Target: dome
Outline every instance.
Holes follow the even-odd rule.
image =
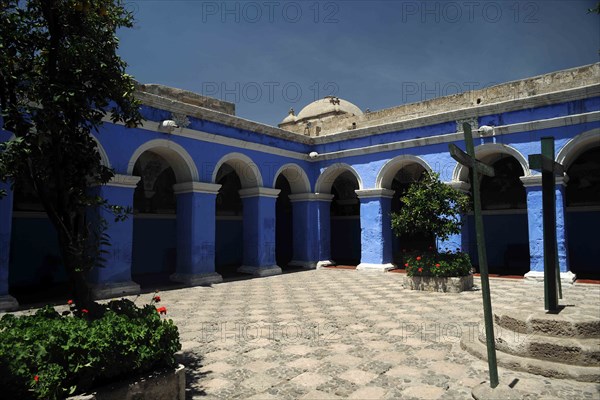
[[[347,101],[334,96],[326,96],[325,98],[312,102],[302,109],[297,116],[297,120],[316,118],[325,115],[337,115],[341,114],[358,115],[363,115],[362,111],[355,105]]]
[[[281,123],[282,124],[290,123],[292,122],[296,122],[297,118],[294,113],[294,109],[292,108],[291,108],[288,113],[288,116],[285,117]]]

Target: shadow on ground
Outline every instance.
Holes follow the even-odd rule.
[[[205,377],[211,372],[200,372],[200,368],[202,367],[202,357],[192,351],[188,351],[177,354],[176,355],[176,360],[179,364],[183,364],[185,366],[186,388],[186,400],[190,400],[198,397],[207,395],[201,384],[201,383],[206,381]]]

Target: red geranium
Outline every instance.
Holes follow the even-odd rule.
[[[440,264],[438,263],[434,265],[438,268],[440,267]]]
[[[423,270],[422,266],[421,268],[420,266],[418,269],[418,272],[422,272]]]
[[[161,300],[160,296],[156,295],[153,297],[153,300],[158,303],[158,302],[162,301]]]
[[[81,312],[85,314],[87,314],[89,311],[86,309],[82,309]]]
[[[39,376],[37,375],[35,375],[33,379],[34,379],[35,382],[38,382],[39,380]]]
[[[406,262],[404,266],[406,267],[409,267],[409,264],[407,263]]]
[[[68,305],[72,305],[73,304],[73,300],[68,300],[67,303]]]
[[[415,258],[417,259],[415,260],[420,261],[421,260],[421,256],[419,256]]]
[[[163,306],[163,307],[156,308],[157,312],[160,314],[167,314],[167,310],[166,307]]]

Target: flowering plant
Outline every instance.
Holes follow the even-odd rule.
[[[406,252],[404,258],[404,265],[408,276],[424,276],[445,277],[468,276],[471,272],[472,266],[468,254],[457,249],[455,252],[448,250],[444,252],[439,252],[432,250],[425,252]]]
[[[149,303],[140,308],[127,298],[97,305],[104,312],[96,319],[85,308],[80,308],[72,301],[67,302],[69,309],[59,313],[50,305],[40,309],[35,314],[18,317],[11,314],[4,315],[0,320],[0,382],[2,396],[13,399],[57,399],[86,391],[94,387],[155,370],[175,365],[175,353],[181,348],[178,330],[171,320],[161,318],[161,314],[166,314],[166,307],[154,307],[161,297],[155,295]]]

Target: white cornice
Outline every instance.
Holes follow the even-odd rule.
[[[527,176],[520,177],[521,182],[522,182],[524,187],[528,187],[541,186],[542,184],[542,174]],[[567,175],[563,176],[555,176],[555,185],[561,185],[566,186],[569,179]]]
[[[359,199],[374,198],[393,198],[395,191],[387,189],[363,189],[361,190],[354,190]]]
[[[240,198],[257,197],[257,196],[262,197],[277,198],[280,192],[280,189],[275,189],[263,187],[254,187],[250,188],[242,189],[238,191]]]
[[[290,202],[316,201],[325,201],[329,202],[333,199],[334,195],[330,194],[322,193],[302,193],[298,194],[293,194],[289,195]]]
[[[217,194],[222,185],[202,182],[186,182],[173,185],[174,194],[192,193],[196,193]]]
[[[449,182],[444,182],[449,185],[453,188],[464,193],[469,193],[470,191],[471,186],[469,183],[461,181],[453,181]]]
[[[142,177],[136,176],[117,174],[115,174],[107,184],[106,182],[106,186],[117,187],[131,188],[135,188]]]

